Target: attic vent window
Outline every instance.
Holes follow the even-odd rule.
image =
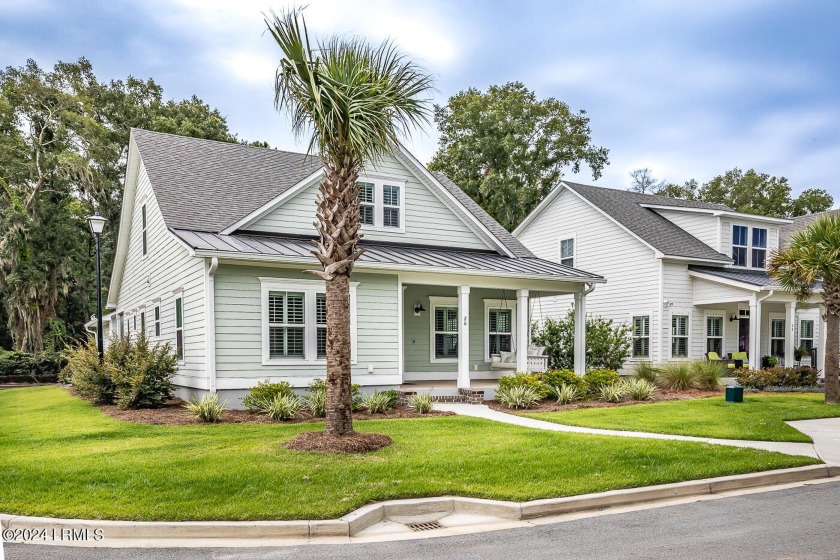
[[[404,229],[404,222],[405,190],[404,182],[388,179],[363,178],[359,180],[360,221],[365,230],[396,232],[402,233]]]

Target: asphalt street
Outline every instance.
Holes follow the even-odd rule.
[[[697,560],[836,560],[840,559],[840,481],[788,489],[597,517],[541,526],[452,537],[381,543],[259,548],[131,549],[79,548],[6,544],[6,560],[103,560],[107,559],[134,560],[272,560],[276,559],[303,560],[341,559],[354,560],[431,558],[438,560],[477,558],[492,560],[509,560],[523,558],[562,560],[676,559]]]

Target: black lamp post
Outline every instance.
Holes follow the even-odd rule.
[[[104,359],[104,345],[102,299],[100,259],[100,236],[108,219],[100,216],[96,211],[94,215],[87,218],[92,232],[95,237],[96,243],[96,271],[97,293],[97,345],[99,360],[101,364]]]

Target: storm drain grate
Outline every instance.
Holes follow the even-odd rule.
[[[437,521],[431,521],[427,522],[411,523],[405,525],[411,529],[411,530],[416,532],[433,530],[445,528]]]

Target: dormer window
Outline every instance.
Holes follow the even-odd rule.
[[[737,266],[747,267],[748,237],[748,230],[747,226],[733,225],[732,244],[732,254],[733,264]]]
[[[768,229],[764,228],[750,227],[739,225],[733,225],[732,236],[732,257],[734,266],[758,268],[763,270],[766,266],[767,244]]]
[[[369,230],[396,231],[400,232],[404,231],[404,182],[386,179],[366,178],[360,178],[358,182],[359,188],[360,218],[363,228]]]
[[[758,228],[752,227],[752,268],[765,268],[767,245],[767,229],[763,228]]]

